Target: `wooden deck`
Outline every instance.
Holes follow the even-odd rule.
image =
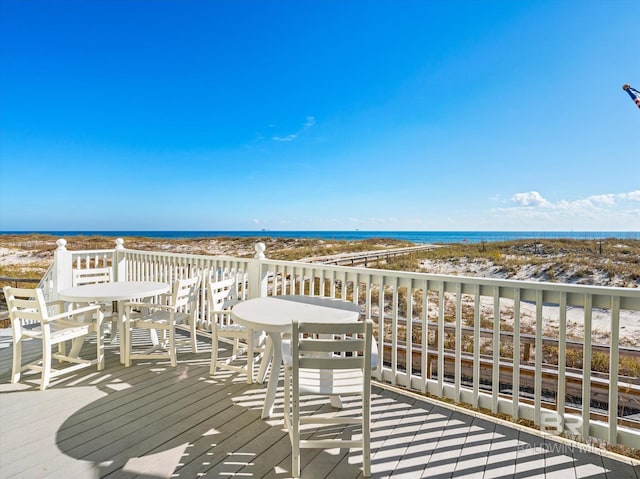
[[[117,347],[107,347],[107,366],[101,373],[92,368],[60,377],[44,393],[38,390],[38,377],[24,377],[20,385],[9,384],[12,348],[8,331],[3,329],[0,344],[0,478],[216,478],[220,477],[277,478],[290,477],[290,445],[282,424],[282,390],[278,395],[274,417],[266,422],[259,417],[265,390],[262,385],[247,386],[242,376],[221,370],[213,379],[208,376],[210,344],[202,340],[200,354],[182,353],[177,368],[170,368],[165,361],[138,362],[130,368],[125,368],[118,362]],[[391,389],[375,386],[373,392],[372,442],[372,477],[379,478],[583,478],[640,479],[640,466],[628,459],[621,460],[535,435],[530,432]],[[302,478],[361,478],[359,451],[336,450],[302,450]],[[39,344],[33,343],[26,348],[30,357],[38,354]]]

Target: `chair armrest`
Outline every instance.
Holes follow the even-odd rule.
[[[62,313],[64,310],[65,306],[67,302],[61,300],[57,300],[55,301],[47,302],[46,305],[47,308],[54,308],[57,310],[57,314]]]
[[[77,314],[81,314],[89,312],[101,312],[100,305],[90,305],[84,307],[73,309],[48,317],[47,322],[51,322],[66,318],[77,315]]]
[[[173,293],[161,293],[156,296],[157,300],[156,305],[170,305],[172,301],[173,297]]]
[[[223,309],[229,309],[229,310],[234,306],[240,303],[241,301],[237,299],[227,299],[229,300],[225,300],[223,304]]]
[[[124,305],[126,311],[130,311],[132,307],[144,308],[163,309],[169,311],[176,309],[173,306],[154,303],[136,302],[126,302]]]

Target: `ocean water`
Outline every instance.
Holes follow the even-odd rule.
[[[131,236],[170,239],[183,239],[229,237],[252,238],[307,238],[343,240],[358,240],[376,238],[389,238],[409,241],[418,244],[441,243],[474,243],[504,241],[519,239],[565,239],[595,240],[608,238],[629,239],[640,239],[640,231],[606,231],[602,232],[588,231],[361,231],[357,230],[349,231],[277,231],[263,230],[261,231],[6,231],[0,232],[0,242],[2,234],[28,234],[32,233],[49,234],[63,238],[78,236],[91,236],[126,237]]]

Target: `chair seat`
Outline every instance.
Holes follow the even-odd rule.
[[[246,336],[250,330],[253,336],[253,340],[256,345],[262,345],[267,336],[265,332],[261,330],[251,330],[242,325],[236,324],[231,324],[229,325],[217,326],[216,331],[218,336],[222,337],[226,336],[232,338],[239,337],[241,338]]]
[[[77,325],[71,326],[62,326],[57,324],[52,326],[51,331],[52,341],[54,342],[63,341],[85,335],[95,331],[95,326],[90,324]]]
[[[220,332],[235,332],[233,331],[242,332],[246,332],[247,330],[248,329],[244,326],[239,324],[233,323],[235,324],[219,325],[216,329]]]
[[[75,338],[81,336],[91,333],[95,330],[95,326],[91,324],[87,323],[64,322],[58,321],[50,324],[50,335],[52,342],[57,342]],[[42,329],[39,325],[34,327],[24,328],[22,332],[23,336],[35,338],[42,338]]]
[[[171,313],[168,311],[160,311],[133,318],[133,322],[136,328],[144,329],[145,328],[157,329],[163,326],[169,326],[171,323]],[[174,312],[175,324],[183,324],[189,321],[191,314],[179,312]]]

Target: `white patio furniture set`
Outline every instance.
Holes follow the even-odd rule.
[[[353,303],[335,299],[293,295],[239,300],[236,295],[235,279],[206,280],[207,303],[212,320],[211,376],[219,367],[245,374],[249,385],[256,380],[255,366],[261,355],[263,360],[257,375],[258,382],[264,382],[269,363],[271,367],[262,417],[267,419],[272,414],[281,364],[285,367],[285,422],[292,445],[292,473],[296,478],[300,473],[300,448],[329,448],[338,446],[363,449],[363,475],[370,476],[370,383],[372,359],[372,323],[359,321],[360,309]],[[22,370],[31,369],[41,371],[40,390],[46,390],[52,377],[94,364],[100,371],[104,366],[104,322],[106,317],[112,321],[111,342],[117,331],[120,339],[120,361],[128,368],[134,360],[153,359],[168,360],[173,368],[177,365],[177,324],[187,327],[190,334],[187,340],[192,352],[197,353],[195,312],[202,278],[197,276],[175,280],[172,286],[163,282],[133,281],[113,282],[107,267],[74,273],[73,287],[59,291],[59,301],[46,303],[42,289],[4,288],[13,330],[13,383],[20,381]],[[357,395],[362,403],[360,417],[314,417],[302,407],[301,398],[306,395],[323,396],[335,406],[340,406],[340,396]],[[360,436],[357,440],[340,439],[305,440],[301,424],[335,424],[358,424]],[[29,364],[21,364],[21,343],[29,338],[42,341],[42,357]],[[86,335],[96,335],[96,359],[79,358],[79,352]],[[219,357],[219,341],[231,342],[231,357],[223,359]],[[149,330],[151,345],[145,340],[142,351],[135,330]],[[53,369],[52,358],[70,363],[68,367]],[[65,343],[73,339],[71,351],[67,354]],[[239,355],[246,356],[238,367]],[[54,345],[59,350],[52,354]]]

